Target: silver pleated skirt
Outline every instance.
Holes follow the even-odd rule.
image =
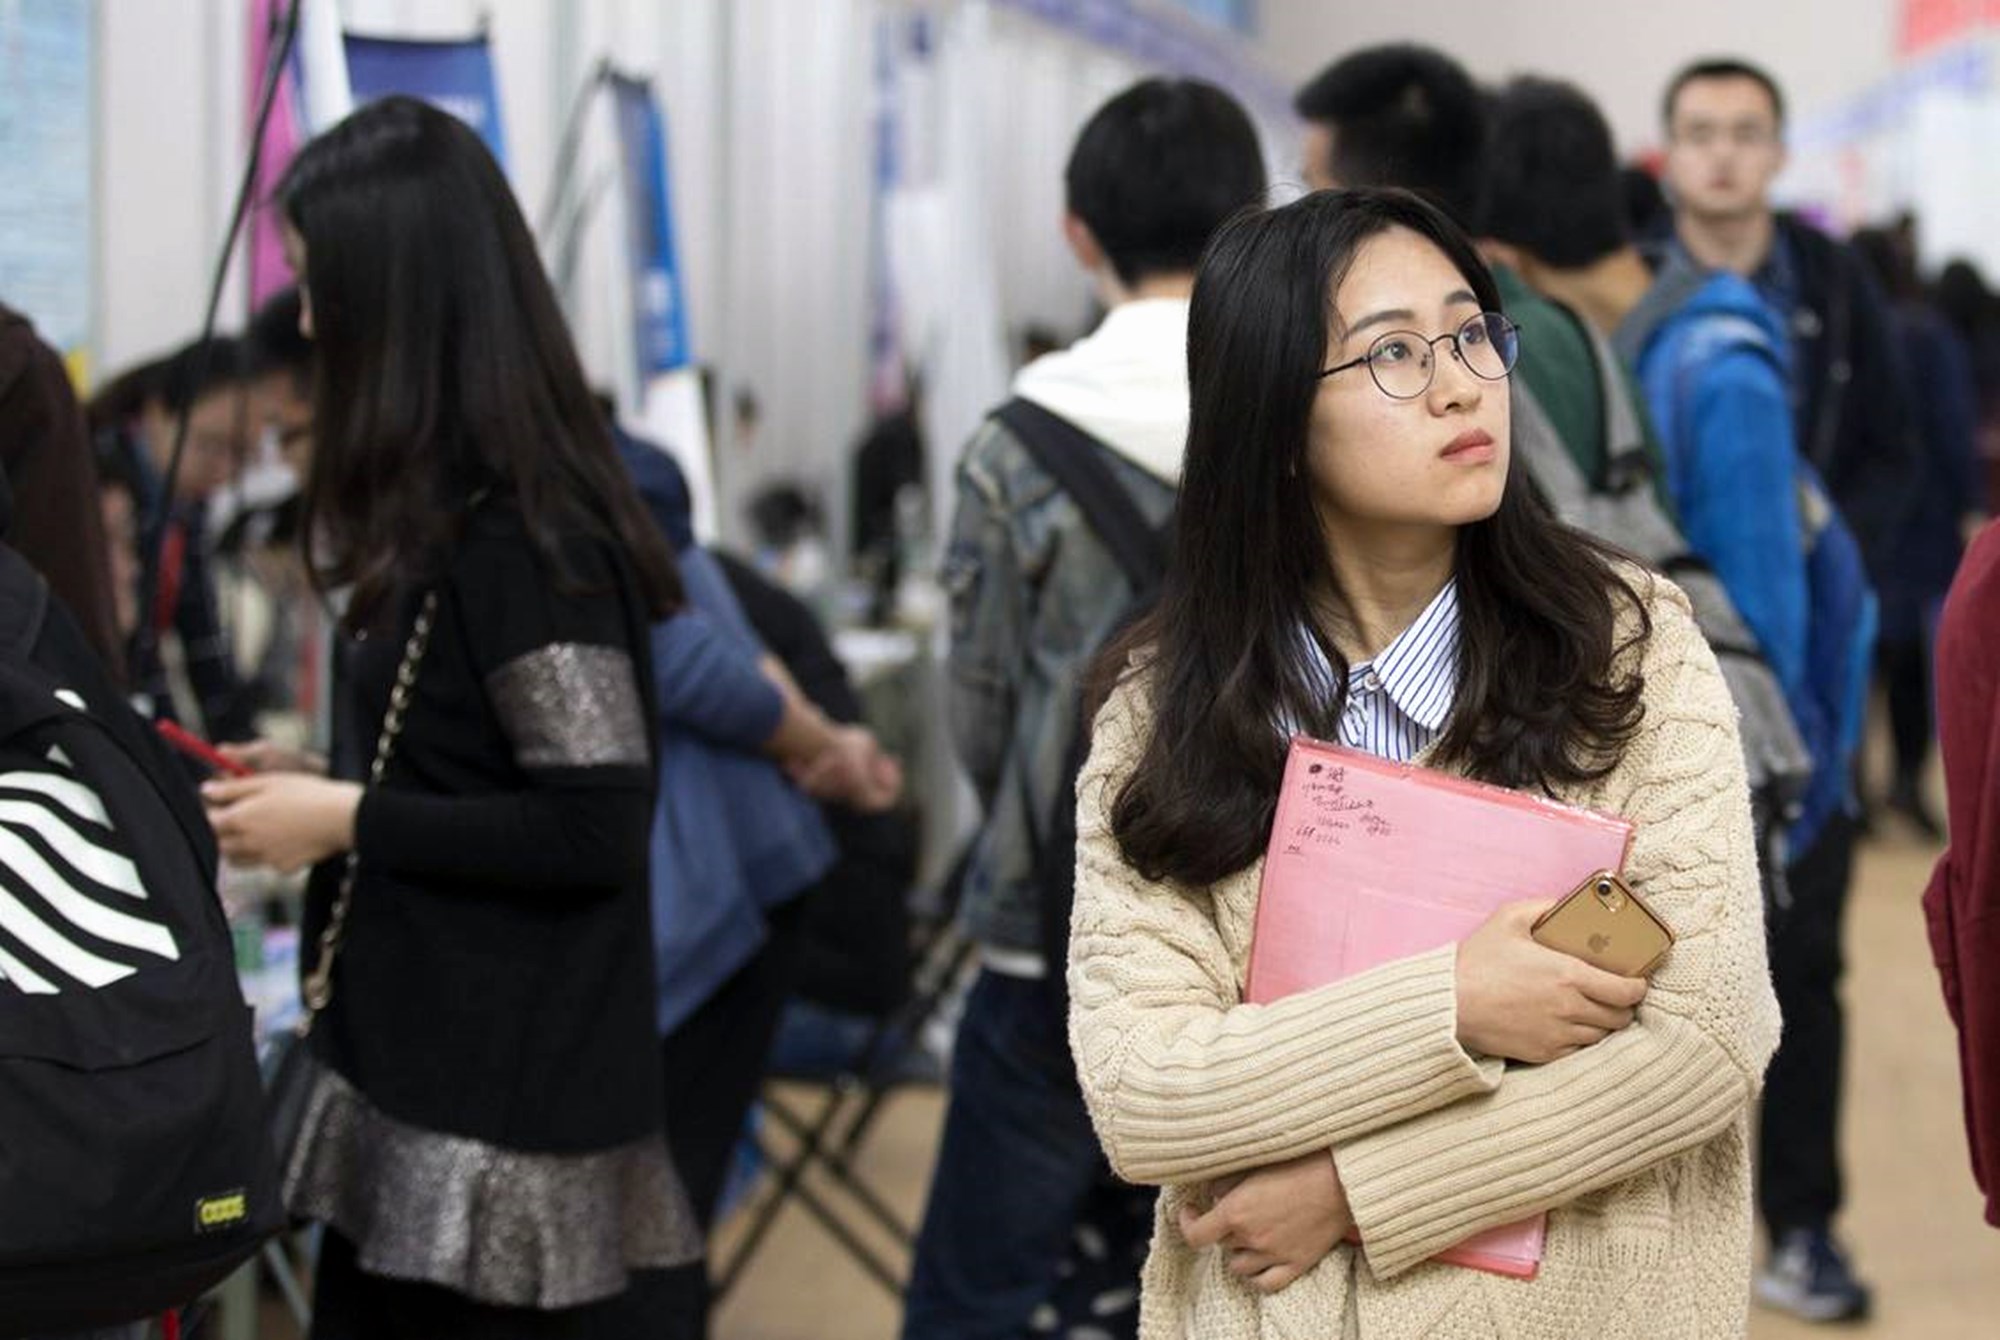
[[[331,1069],[321,1068],[283,1184],[285,1203],[294,1216],[329,1224],[355,1244],[361,1269],[387,1278],[438,1285],[484,1304],[552,1311],[599,1301],[624,1292],[630,1272],[684,1265],[701,1257],[704,1241],[662,1138],[657,1134],[621,1147],[577,1155],[529,1153],[411,1126],[380,1113],[354,1086]]]

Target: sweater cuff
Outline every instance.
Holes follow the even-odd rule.
[[[1338,1145],[1334,1159],[1375,1278],[1385,1280],[1492,1227],[1521,1220],[1688,1147],[1721,1128],[1745,1105],[1749,1087],[1744,1075],[1689,1025],[1650,1030],[1642,1022],[1561,1062],[1511,1069],[1501,1089]]]
[[[1108,1149],[1128,1179],[1163,1183],[1200,1180],[1339,1144],[1347,1135],[1389,1126],[1496,1086],[1503,1070],[1501,1062],[1470,1057],[1456,1041],[1456,946],[1446,945],[1241,1014],[1223,1036],[1191,1051],[1186,1039],[1156,1038],[1117,1067],[1116,1118],[1099,1124]]]

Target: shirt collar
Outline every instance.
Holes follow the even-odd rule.
[[[1350,691],[1372,674],[1400,711],[1424,729],[1434,733],[1441,730],[1453,707],[1458,676],[1459,611],[1455,578],[1449,579],[1416,620],[1371,661],[1355,666],[1350,673]]]

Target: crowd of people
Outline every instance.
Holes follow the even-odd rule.
[[[1839,240],[1771,200],[1786,154],[1783,91],[1746,60],[1696,62],[1662,90],[1660,180],[1634,177],[1587,92],[1535,76],[1484,89],[1443,52],[1401,44],[1347,54],[1298,91],[1304,194],[1279,205],[1254,124],[1227,92],[1195,80],[1144,79],[1092,115],[1065,165],[1063,237],[1104,312],[1088,335],[1034,358],[961,452],[939,579],[950,604],[947,729],[981,809],[951,897],[977,964],[958,1017],[943,1130],[906,1293],[906,1340],[1062,1335],[1742,1335],[1752,1298],[1815,1323],[1866,1316],[1872,1293],[1842,1241],[1843,929],[1858,836],[1890,814],[1952,842],[1924,903],[1964,1057],[1974,1168],[2000,1225],[2000,1071],[1995,1070],[1995,534],[1976,535],[2000,481],[2000,303],[1964,261],[1924,282],[1909,218]],[[687,485],[669,449],[633,437],[591,389],[513,192],[474,132],[426,103],[394,97],[361,108],[297,155],[273,198],[295,279],[237,338],[207,339],[112,379],[80,410],[23,321],[0,322],[12,545],[35,563],[140,709],[225,743],[199,795],[224,858],[306,878],[301,931],[316,1087],[280,1171],[290,1213],[317,1224],[314,1337],[704,1336],[708,1242],[781,1019],[826,943],[897,938],[917,861],[901,766],[873,733],[812,609],[760,571],[696,540]],[[1624,816],[1636,834],[1622,877],[1678,936],[1649,978],[1597,969],[1532,938],[1553,889],[1527,889],[1465,940],[1266,1006],[1243,1002],[1265,848],[1292,733]],[[907,424],[874,452],[865,528],[871,576],[900,579],[895,490],[923,451]],[[1477,1231],[1547,1214],[1539,1272],[1509,1280],[1432,1259]],[[1893,774],[1863,777],[1859,748],[1876,682],[1887,690]],[[259,738],[275,708],[328,720],[321,738]],[[243,580],[266,594],[254,645],[223,600]],[[1941,724],[1948,801],[1939,816],[1924,789]]]
[[[1067,171],[1067,238],[1108,310],[1089,337],[1022,370],[1013,392],[1087,434],[1145,522],[1175,524],[1157,595],[1131,577],[1117,538],[1003,410],[966,447],[944,576],[952,598],[953,729],[984,806],[961,919],[983,952],[954,1055],[947,1120],[909,1290],[905,1336],[1015,1336],[1029,1317],[1080,1335],[1129,1298],[1137,1334],[1740,1334],[1750,1297],[1815,1323],[1866,1316],[1872,1297],[1841,1242],[1842,929],[1865,793],[1935,834],[1921,784],[1931,739],[1929,644],[1964,541],[1986,512],[1976,358],[1991,308],[1963,263],[1928,296],[1916,279],[1909,221],[1845,244],[1771,202],[1784,157],[1785,100],[1769,75],[1739,59],[1691,64],[1662,93],[1662,180],[1634,182],[1588,94],[1541,78],[1484,90],[1443,53],[1400,44],[1350,54],[1299,90],[1305,200],[1245,211],[1239,178],[1257,173],[1240,112],[1195,85],[1147,83],[1110,102],[1080,135]],[[1286,729],[1614,810],[1638,822],[1627,876],[1671,924],[1700,928],[1649,982],[1588,977],[1536,948],[1517,908],[1447,953],[1261,1008],[1241,999]],[[1094,1315],[1049,1315],[1079,1217],[1116,1229],[1104,1183],[1161,1189],[1137,1289],[1100,1291]],[[1938,954],[1979,1080],[1978,919],[1993,893],[1971,869],[1933,889]],[[1427,1260],[1472,1232],[1549,1211],[1549,1251],[1532,1286],[1492,1286]],[[1856,776],[1877,659],[1896,734],[1895,773],[1881,788]],[[1977,747],[1953,775],[1954,853],[1982,850],[1961,809],[1989,766]],[[1986,740],[1992,677],[1964,631],[1950,644],[1984,667],[1962,693],[1983,714],[1960,739]],[[1053,896],[1045,845],[1070,832],[1074,907]],[[1083,728],[1091,744],[1068,829],[1070,737]],[[1975,1167],[1990,1157],[1991,1106],[1974,1099]]]

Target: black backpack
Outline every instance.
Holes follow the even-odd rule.
[[[193,1301],[255,1252],[281,1224],[275,1164],[266,1128],[250,1018],[236,975],[230,932],[216,895],[214,841],[186,774],[126,703],[40,576],[15,552],[0,545],[0,1338],[135,1321]]]
[[[1113,628],[1112,639],[1149,610],[1156,598],[1170,552],[1172,523],[1154,528],[1112,472],[1104,456],[1110,449],[1069,421],[1034,403],[1017,397],[993,412],[1072,501],[1125,576],[1133,592],[1132,601]],[[1038,834],[1031,795],[1026,811],[1037,885],[1041,895],[1040,920],[1047,983],[1059,993],[1064,992],[1070,921],[1074,901],[1076,783],[1088,756],[1092,721],[1080,703],[1065,755],[1064,781]]]

